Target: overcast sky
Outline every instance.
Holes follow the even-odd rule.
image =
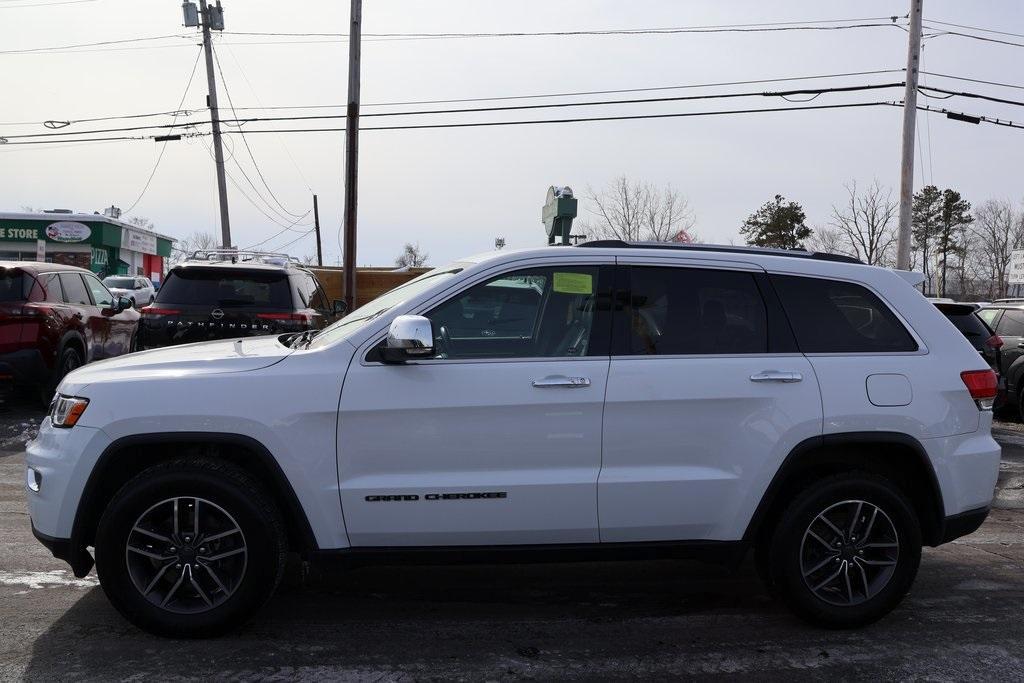
[[[803,204],[812,226],[827,223],[832,204],[842,201],[844,183],[877,181],[898,191],[901,113],[895,106],[825,111],[442,130],[364,131],[361,138],[358,263],[389,266],[405,241],[419,242],[434,265],[491,248],[496,235],[515,248],[545,242],[539,214],[549,184],[600,188],[619,175],[674,187],[689,199],[705,242],[736,240],[742,219],[778,192]],[[903,68],[906,60],[906,32],[887,27],[856,30],[388,41],[363,42],[363,103],[483,97],[681,85]],[[879,17],[907,14],[909,0],[847,2],[678,0],[366,1],[365,33],[549,31],[667,27]],[[174,110],[199,52],[195,40],[179,38],[81,51],[0,55],[0,136],[45,131],[41,126],[9,123],[73,119]],[[135,201],[152,169],[161,146],[147,141],[0,147],[0,210],[59,207],[91,212],[113,204],[126,208]],[[225,34],[216,40],[227,86],[237,107],[343,104],[346,98],[347,44],[327,38],[286,39]],[[179,0],[0,0],[0,51],[185,33]],[[923,158],[914,183],[956,187],[974,204],[989,198],[1024,199],[1024,130],[962,123],[923,113],[919,118]],[[300,215],[311,207],[311,191],[319,193],[326,261],[338,262],[342,198],[343,133],[255,134],[246,137],[267,183],[287,210]],[[205,137],[170,143],[148,191],[131,214],[150,218],[161,233],[179,237],[198,230],[219,234],[214,168]],[[339,0],[224,0],[228,32],[346,33],[349,3]],[[947,35],[925,41],[924,70],[1024,86],[1024,49]],[[755,98],[426,117],[364,119],[364,126],[449,121],[534,119],[790,106],[777,98]],[[925,18],[1024,34],[1024,3],[1020,2],[925,0]],[[233,239],[242,248],[282,232],[229,184]],[[955,97],[935,105],[1024,122],[1023,108]],[[1024,101],[1024,91],[927,76],[927,84]],[[814,104],[902,99],[902,89],[821,96]],[[239,136],[230,135],[225,144],[271,205]],[[203,107],[207,82],[201,61],[183,107]],[[897,73],[806,83],[837,86],[900,81]],[[69,131],[152,124],[168,120],[144,119],[75,124]],[[679,93],[777,90],[788,84],[766,84]],[[287,249],[297,256],[316,253],[311,234]],[[302,234],[287,231],[264,244],[276,248]],[[257,203],[255,193],[232,162],[227,168]],[[342,126],[342,121],[306,121],[278,126]],[[344,113],[338,109],[273,114]],[[993,38],[1024,43],[1024,38],[986,34]],[[363,114],[398,108],[364,106]]]

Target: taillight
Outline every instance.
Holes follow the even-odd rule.
[[[975,401],[980,409],[991,409],[998,390],[998,380],[996,374],[992,369],[986,370],[963,371],[960,375],[971,396]]]
[[[140,308],[140,314],[151,317],[156,317],[179,314],[181,311],[177,309],[160,308],[151,305]]]
[[[269,320],[290,321],[306,323],[312,322],[312,315],[307,313],[259,313],[255,316],[260,319]]]
[[[49,306],[37,303],[26,303],[22,309],[22,314],[26,316],[33,316],[46,317],[53,314],[53,308]]]
[[[986,340],[985,345],[995,350],[1000,349],[1004,344],[1003,340],[999,335],[993,334],[990,338]]]

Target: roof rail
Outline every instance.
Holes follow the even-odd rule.
[[[800,258],[858,264],[864,264],[861,260],[845,255],[810,251],[798,249],[784,249],[760,247],[683,243],[663,242],[627,241],[613,239],[583,242],[575,246],[579,247],[600,248],[628,248],[680,250],[756,254]]]
[[[235,263],[253,261],[263,263],[270,263],[272,259],[283,260],[287,263],[301,264],[298,259],[285,253],[265,252],[253,250],[243,250],[217,248],[198,250],[194,251],[188,260],[198,260],[209,261],[213,260],[228,261]]]

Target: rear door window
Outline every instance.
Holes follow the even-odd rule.
[[[158,294],[158,302],[185,305],[206,305],[225,308],[293,309],[293,303],[289,279],[286,273],[275,271],[250,271],[221,268],[182,268],[169,273]]]
[[[1007,309],[1003,314],[999,320],[996,330],[1000,336],[1015,337],[1019,337],[1024,336],[1024,311],[1011,309]]]
[[[50,273],[37,276],[36,283],[33,287],[30,299],[34,301],[41,301],[59,303],[64,300],[58,274],[54,273]]]
[[[92,305],[89,293],[81,277],[78,273],[61,273],[59,277],[65,295],[65,299],[68,303],[76,305]]]
[[[801,351],[808,353],[883,353],[916,351],[918,347],[914,339],[890,309],[874,294],[864,287],[851,283],[806,277],[773,275],[771,279],[789,319]]]
[[[629,355],[719,354],[759,354],[768,352],[768,330],[766,308],[753,274],[745,272],[722,271],[686,268],[634,266],[630,270],[631,283],[627,314],[629,319],[628,350]]]

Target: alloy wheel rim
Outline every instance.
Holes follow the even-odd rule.
[[[817,515],[805,530],[800,549],[800,567],[804,583],[816,597],[832,605],[847,607],[861,604],[873,598],[890,583],[899,560],[900,542],[895,526],[887,514],[878,506],[864,500],[844,500],[830,506]]]
[[[193,614],[209,611],[224,603],[237,589],[245,576],[248,552],[244,534],[234,518],[223,508],[208,500],[196,497],[177,497],[164,500],[150,507],[138,517],[129,533],[125,551],[126,566],[134,586],[148,602],[166,611],[182,614]]]

